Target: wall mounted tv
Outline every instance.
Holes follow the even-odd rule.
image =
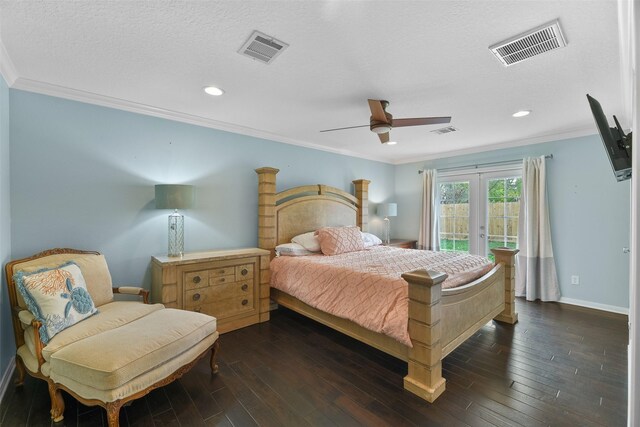
[[[625,134],[615,115],[613,116],[616,127],[610,127],[600,104],[596,99],[587,94],[588,99],[594,119],[615,175],[617,181],[623,181],[631,178],[632,170],[632,133]]]

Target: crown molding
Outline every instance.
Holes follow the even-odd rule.
[[[11,87],[13,86],[18,77],[15,67],[2,41],[0,39],[0,72],[6,81],[8,86]]]
[[[195,115],[188,114],[112,97],[29,79],[18,77],[10,84],[10,88],[96,105],[165,119],[214,129],[243,135],[327,152],[391,164],[389,160],[373,156],[365,156],[348,150],[336,149],[282,136],[267,132],[247,127],[219,121]]]
[[[432,155],[421,157],[416,157],[399,160],[392,164],[399,165],[427,161],[450,157],[456,157],[465,155],[497,150],[544,143],[586,136],[595,134],[591,127],[586,127],[569,131],[523,139],[509,141],[476,147],[439,153]]]

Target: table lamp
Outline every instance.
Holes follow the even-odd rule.
[[[184,251],[184,216],[178,212],[178,209],[186,209],[193,208],[195,196],[194,186],[190,185],[161,184],[155,186],[155,204],[157,209],[173,209],[174,211],[168,218],[168,257],[178,257],[183,255]]]
[[[384,243],[389,245],[390,239],[390,222],[389,217],[393,217],[397,216],[397,203],[383,203],[378,206],[377,210],[377,214],[384,217],[385,224],[384,231]]]

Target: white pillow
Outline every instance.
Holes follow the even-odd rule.
[[[291,242],[296,243],[302,246],[307,250],[311,252],[320,252],[321,248],[320,249],[320,244],[318,238],[314,235],[314,231],[306,233],[304,233],[296,236],[292,238]]]
[[[275,250],[277,256],[300,256],[313,255],[314,253],[307,250],[301,245],[296,243],[287,243],[285,244],[281,244],[276,246]]]
[[[362,232],[362,236],[364,241],[364,244],[365,248],[373,246],[382,244],[382,240],[375,235],[374,235],[370,233]]]

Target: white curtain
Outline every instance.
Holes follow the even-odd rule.
[[[418,243],[418,249],[439,250],[438,228],[437,221],[438,217],[437,212],[438,201],[437,192],[437,175],[436,170],[424,170],[422,175],[423,181],[423,185],[421,209],[421,216]]]
[[[532,301],[539,299],[543,301],[556,301],[560,300],[560,294],[552,246],[546,187],[545,156],[538,158],[525,158],[523,162],[522,185],[522,192],[520,206],[518,234],[518,247],[520,251],[517,255],[516,282],[516,296],[524,296],[527,300]]]

